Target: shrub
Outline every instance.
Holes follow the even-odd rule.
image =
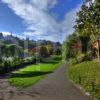
[[[77,59],[78,63],[82,62],[86,60],[85,58],[85,54],[79,54],[77,57]]]
[[[92,56],[93,52],[92,51],[88,51],[85,55],[85,59],[89,61],[92,60]]]
[[[78,63],[77,59],[73,58],[69,59],[69,64],[72,65],[77,64]]]
[[[69,62],[71,65],[80,63],[85,61],[89,61],[92,60],[92,52],[88,51],[90,52],[85,53],[81,53],[77,55],[77,56],[70,59],[69,58]]]
[[[86,53],[79,54],[76,58],[79,64],[80,63],[85,61],[89,61],[92,60],[92,52],[90,51]]]
[[[3,65],[4,67],[8,67],[11,66],[11,62],[8,60],[3,60]]]
[[[56,60],[57,61],[62,60],[62,56],[60,55],[53,55],[51,56],[52,60]]]

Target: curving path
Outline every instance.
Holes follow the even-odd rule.
[[[67,78],[66,69],[67,65],[65,64],[62,65],[62,66],[58,68],[55,72],[50,74],[44,79],[40,81],[40,82],[33,86],[27,89],[19,91],[14,88],[13,87],[9,89],[8,87],[9,92],[6,93],[8,93],[7,97],[6,95],[1,97],[0,100],[90,100],[88,96],[87,96],[70,82]]]

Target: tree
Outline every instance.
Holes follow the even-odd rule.
[[[73,34],[66,38],[66,39],[63,44],[62,51],[63,51],[62,54],[64,59],[68,59],[74,57],[75,59],[78,52],[76,47],[75,49],[75,45],[77,44],[79,38],[76,33],[73,33]]]
[[[53,53],[53,46],[51,45],[46,45],[47,51],[48,51],[48,55],[52,55]]]
[[[23,57],[23,51],[22,47],[19,46],[15,44],[10,44],[12,45],[8,45],[7,50],[7,55],[11,57],[19,57],[19,58]]]
[[[5,45],[2,43],[0,43],[0,62],[2,62],[2,59],[5,54],[6,50],[6,45]]]
[[[0,38],[4,37],[3,36],[2,32],[1,34],[0,32]]]
[[[40,46],[39,51],[38,51],[41,57],[48,57],[49,55],[48,51],[46,47],[47,46]]]
[[[77,46],[77,41],[78,39],[81,40],[82,46],[82,51],[83,53],[87,53],[87,47],[90,47],[92,44],[93,43],[96,41],[98,42],[98,51],[97,49],[98,58],[100,58],[100,40],[99,42],[100,38],[100,0],[95,0],[94,2],[91,0],[83,0],[85,1],[82,6],[80,11],[77,14],[77,16],[75,28],[75,32],[66,39],[63,44],[63,56],[68,58],[73,57],[75,57],[77,54],[75,50],[76,45],[75,47],[76,44]],[[88,3],[89,5],[86,4]],[[76,37],[75,35],[76,32]]]

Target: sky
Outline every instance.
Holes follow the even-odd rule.
[[[80,9],[81,6],[83,2],[83,0],[0,0],[0,32],[3,32],[4,35],[8,35],[12,33],[15,36],[17,36],[21,38],[29,37],[29,38],[34,40],[43,39],[62,42],[69,34],[73,33],[74,29],[73,27],[75,24],[76,16],[77,18],[76,14]]]

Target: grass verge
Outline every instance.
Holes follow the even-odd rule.
[[[83,62],[79,64],[74,65],[70,65],[68,69],[68,75],[69,79],[70,79],[75,82],[75,83],[79,85],[83,88],[84,88],[86,92],[88,92],[93,96],[91,97],[95,97],[99,99],[100,100],[100,65],[95,61],[85,61],[87,62]]]

